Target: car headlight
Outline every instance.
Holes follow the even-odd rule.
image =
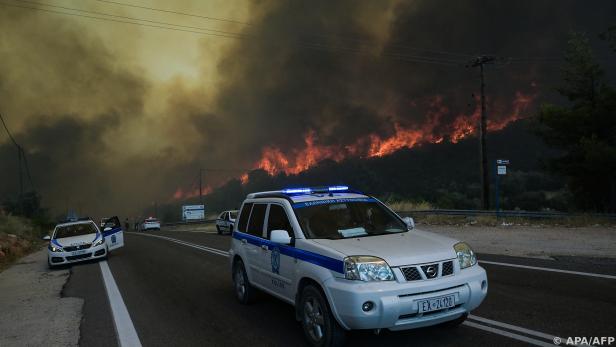
[[[64,252],[64,250],[60,247],[58,247],[50,243],[50,244],[48,248],[50,251],[55,252]]]
[[[477,258],[474,252],[468,244],[464,242],[459,242],[453,246],[460,264],[460,268],[463,269],[477,264]]]
[[[394,275],[388,264],[381,258],[370,256],[352,256],[344,259],[345,278],[350,280],[373,281],[387,281],[394,280]]]
[[[104,243],[104,239],[102,238],[100,239],[99,239],[93,242],[92,247],[95,247],[100,245]]]

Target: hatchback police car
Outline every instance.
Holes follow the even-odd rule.
[[[224,211],[217,217],[216,221],[216,225],[217,233],[220,234],[225,230],[231,233],[233,230],[237,215],[236,209],[231,211]]]
[[[295,306],[297,319],[301,322],[307,339],[314,346],[329,346],[341,344],[347,331],[352,329],[397,330],[409,329],[441,324],[445,327],[462,323],[470,311],[478,307],[487,295],[487,278],[485,270],[478,265],[476,256],[468,244],[431,233],[415,230],[412,219],[400,217],[376,198],[350,190],[345,185],[321,188],[302,188],[249,194],[243,203],[233,235],[230,256],[235,291],[240,302],[245,304],[251,301],[257,288]]]
[[[123,246],[123,232],[118,217],[114,217],[106,219],[102,234],[98,227],[92,220],[88,219],[74,221],[58,224],[51,235],[43,238],[49,241],[48,252],[48,264],[50,268],[60,265],[68,264],[93,259],[102,259],[106,258],[109,252]]]

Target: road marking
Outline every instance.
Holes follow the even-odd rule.
[[[469,319],[476,321],[464,321],[464,325],[521,341],[538,346],[547,347],[554,347],[553,341],[557,336],[501,322],[473,315],[469,315]],[[229,257],[229,252],[218,249],[200,245],[164,236],[147,234],[131,233],[138,235],[158,238],[218,255]],[[504,328],[551,341],[551,343],[547,343],[543,341],[494,327],[493,326]],[[497,265],[514,266],[526,267],[521,265],[503,263],[487,262],[484,263],[494,263]],[[565,271],[569,273],[572,271],[558,270],[557,272]],[[481,322],[489,325],[480,324],[476,322]],[[536,268],[542,270],[545,268]],[[555,270],[553,269],[545,269],[548,270]]]
[[[553,341],[556,336],[521,327],[510,324],[497,321],[477,316],[471,314],[468,318],[479,322],[487,324],[501,327],[507,329],[512,330],[529,335],[531,335]]]
[[[127,309],[108,265],[107,261],[99,261],[104,284],[111,308],[115,328],[120,347],[140,347],[141,343],[135,329]]]
[[[200,245],[191,243],[184,241],[168,237],[157,235],[146,234],[132,233],[131,234],[150,237],[158,238],[190,247],[194,248],[214,254],[227,257],[229,256],[229,252],[218,249]]]
[[[554,343],[549,343],[539,340],[522,335],[510,332],[492,327],[484,325],[469,321],[466,321],[461,324],[471,327],[489,332],[496,334],[528,343],[533,345],[545,347],[555,347]]]
[[[616,279],[616,276],[612,275],[584,272],[565,270],[549,268],[523,265],[507,263],[489,261],[485,261],[481,260],[479,263],[504,266],[535,270],[553,272],[585,276],[601,278],[612,279]]]

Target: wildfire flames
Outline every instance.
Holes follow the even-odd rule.
[[[207,185],[209,186],[204,187],[200,192],[198,187],[187,190],[181,189],[183,188],[178,188],[173,195],[173,199],[178,200],[186,199],[200,196],[200,194],[205,195],[209,194],[213,190],[211,186]]]
[[[446,141],[456,143],[476,132],[480,118],[480,107],[479,102],[471,114],[459,114],[450,124],[443,124],[442,118],[450,112],[448,108],[442,104],[442,97],[436,96],[429,103],[429,110],[426,115],[424,123],[417,127],[405,127],[398,122],[393,123],[393,133],[389,136],[382,136],[375,133],[370,133],[348,145],[329,145],[319,144],[317,133],[312,129],[308,130],[304,137],[304,147],[300,149],[294,149],[286,152],[275,146],[267,146],[263,148],[261,157],[254,165],[254,169],[262,169],[271,175],[275,175],[283,172],[287,174],[298,174],[316,165],[321,161],[329,159],[338,162],[348,157],[372,158],[385,156],[404,148],[411,148],[425,144],[438,144]],[[501,117],[497,120],[489,119],[487,123],[488,131],[496,131],[502,129],[512,122],[523,118],[537,95],[517,92],[510,108],[511,113],[505,117]],[[186,190],[178,188],[172,198],[178,200],[199,196],[199,188]],[[239,177],[241,184],[247,184],[249,180],[248,172]],[[208,186],[201,192],[205,195],[212,191],[212,187]]]
[[[472,114],[459,114],[452,123],[448,125],[441,124],[442,117],[449,112],[448,108],[442,105],[442,98],[436,96],[430,105],[431,110],[426,116],[427,121],[422,125],[416,128],[404,128],[400,123],[394,123],[394,131],[391,136],[383,137],[373,133],[359,139],[354,143],[344,146],[321,145],[316,143],[316,134],[314,130],[309,130],[304,137],[305,148],[285,153],[279,147],[271,146],[263,147],[261,159],[255,164],[255,168],[263,169],[271,175],[283,172],[287,174],[297,174],[314,166],[320,161],[328,159],[338,161],[350,156],[362,157],[366,158],[386,156],[402,148],[409,148],[428,143],[441,143],[447,139],[452,143],[456,143],[476,132],[480,116],[480,106],[476,107]],[[501,130],[510,123],[525,117],[521,114],[528,110],[535,98],[535,95],[516,92],[512,107],[511,114],[498,120],[488,120],[487,127],[489,131]],[[241,180],[244,185],[248,180],[248,176],[244,173]]]

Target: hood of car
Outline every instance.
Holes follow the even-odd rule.
[[[456,256],[453,247],[457,241],[453,239],[426,232],[415,230],[396,234],[332,240],[326,239],[315,239],[314,241],[318,243],[334,249],[348,256],[359,255],[375,256],[383,259],[392,267],[405,265],[426,263],[455,258]]]
[[[93,234],[88,234],[77,236],[62,238],[58,238],[54,239],[54,241],[63,247],[70,246],[79,245],[93,242],[96,237],[96,233],[91,233]]]

